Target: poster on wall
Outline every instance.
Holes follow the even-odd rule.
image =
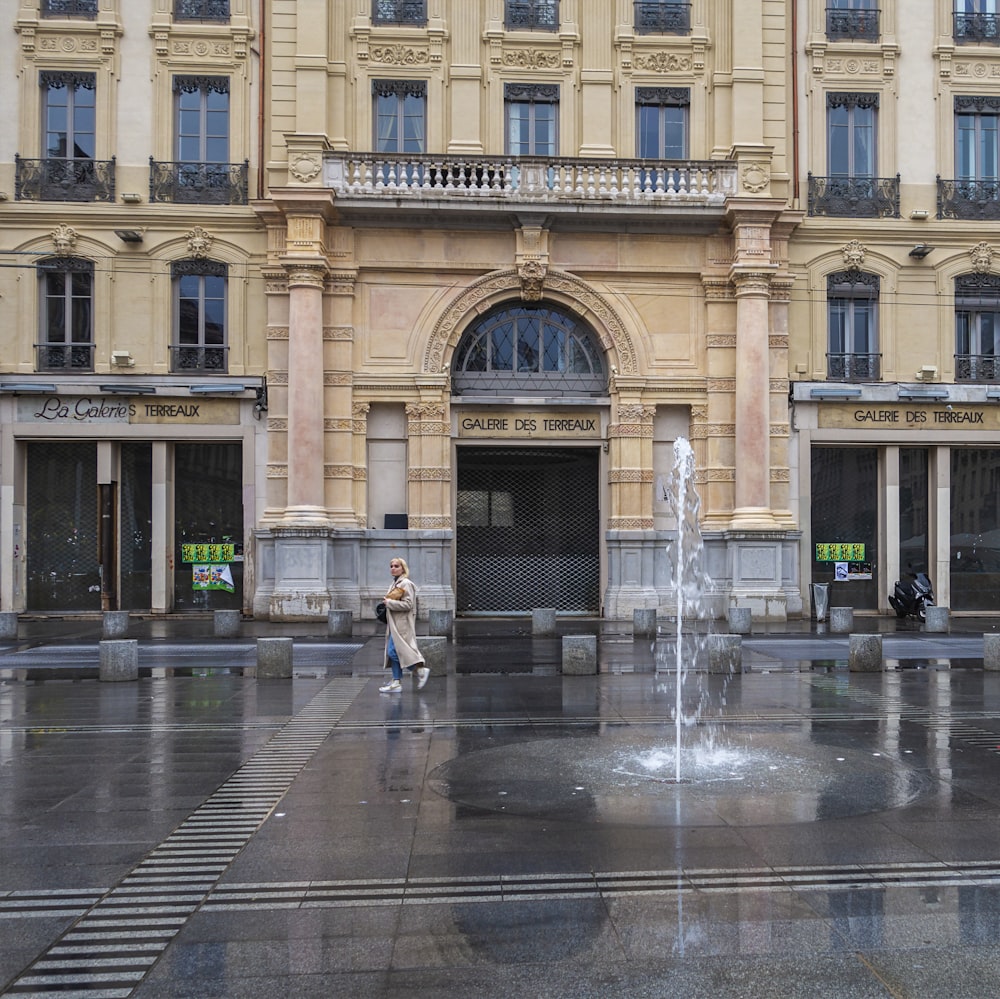
[[[873,579],[873,570],[870,562],[866,560],[866,543],[835,543],[816,543],[815,548],[815,561],[825,563],[833,563],[834,571],[834,580],[845,582]]]
[[[232,573],[228,564],[196,564],[192,566],[193,576],[192,589],[197,590],[220,590],[232,593],[235,589]]]

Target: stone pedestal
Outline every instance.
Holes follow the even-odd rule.
[[[99,680],[108,682],[133,681],[138,679],[138,641],[133,639],[116,639],[99,641]]]
[[[656,636],[656,631],[657,627],[656,623],[657,613],[655,608],[635,608],[633,611],[633,638],[652,638]]]
[[[428,628],[432,635],[449,637],[453,634],[454,618],[454,611],[447,609],[431,609],[428,614]]]
[[[431,676],[444,675],[447,671],[447,638],[443,636],[418,636],[417,641],[418,647],[423,655],[425,664],[431,671]]]
[[[879,672],[884,671],[885,665],[882,653],[882,636],[878,634],[851,634],[849,640],[849,670],[857,672]]]
[[[102,638],[111,639],[121,638],[128,634],[129,626],[129,611],[105,611],[102,615]]]
[[[0,615],[0,640],[16,640],[18,635],[18,614],[15,612],[2,612]]]
[[[532,610],[532,633],[537,636],[551,636],[556,634],[556,627],[557,617],[555,608],[536,608]]]
[[[215,637],[228,638],[233,638],[239,635],[241,624],[241,612],[237,610],[215,610],[213,614],[213,632]]]
[[[946,633],[950,631],[950,608],[943,606],[926,606],[925,631],[932,633]]]
[[[338,609],[333,609],[328,612],[327,621],[329,637],[346,638],[350,638],[353,630],[353,612],[350,610]]]
[[[280,638],[257,638],[257,680],[278,679],[287,679],[292,677],[293,644],[293,638],[278,637]]]
[[[748,607],[729,607],[727,613],[727,622],[730,634],[739,635],[751,634],[752,630],[752,610]]]
[[[830,633],[848,634],[852,631],[854,623],[854,617],[853,608],[849,607],[831,607],[829,613]]]
[[[1000,634],[994,633],[984,633],[983,637],[984,643],[984,653],[983,664],[984,670],[993,671],[1000,671]]]
[[[595,675],[597,671],[597,638],[593,635],[570,635],[562,637],[562,650],[561,667],[563,675]]]
[[[712,634],[708,636],[709,672],[717,674],[742,673],[742,637],[737,634]]]

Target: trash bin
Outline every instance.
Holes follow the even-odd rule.
[[[829,583],[811,583],[815,620],[821,622],[826,620],[829,604]]]

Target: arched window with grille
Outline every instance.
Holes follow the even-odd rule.
[[[853,381],[876,381],[881,379],[878,328],[878,306],[880,283],[879,276],[853,269],[830,274],[827,279],[828,325],[828,376],[830,380]]]
[[[93,370],[94,332],[93,310],[94,266],[90,260],[69,256],[59,256],[43,260],[37,266],[39,281],[40,308],[39,336],[37,346],[37,369],[41,371],[54,371],[66,369]]]
[[[173,261],[171,268],[173,285],[174,333],[171,348],[171,370],[175,372],[188,371],[225,372],[227,368],[227,264],[216,261],[197,258]]]
[[[956,319],[955,376],[957,381],[992,382],[1000,380],[1000,364],[998,358],[1000,343],[1000,277],[992,274],[970,273],[957,276],[955,280],[955,311]]]

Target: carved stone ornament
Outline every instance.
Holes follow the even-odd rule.
[[[71,255],[74,251],[78,237],[76,230],[65,224],[59,224],[52,232],[52,239],[56,254],[62,256],[66,256]]]
[[[767,161],[755,161],[746,164],[743,173],[743,189],[751,193],[759,193],[763,191],[769,186],[770,176]]]
[[[214,238],[206,230],[199,226],[196,226],[186,234],[189,256],[196,258],[203,258],[207,257],[212,245]]]
[[[537,259],[528,259],[518,265],[518,273],[521,284],[521,297],[523,301],[539,301],[542,296],[543,285],[547,270],[546,264]]]
[[[312,154],[302,153],[290,160],[289,168],[293,177],[301,183],[307,183],[313,180],[320,172],[322,167],[318,158]]]
[[[866,254],[866,249],[860,241],[856,240],[851,240],[842,248],[842,253],[845,265],[850,270],[860,270],[864,262]]]
[[[991,246],[985,241],[981,241],[970,250],[969,254],[974,270],[978,273],[987,273],[991,270],[994,252]]]

